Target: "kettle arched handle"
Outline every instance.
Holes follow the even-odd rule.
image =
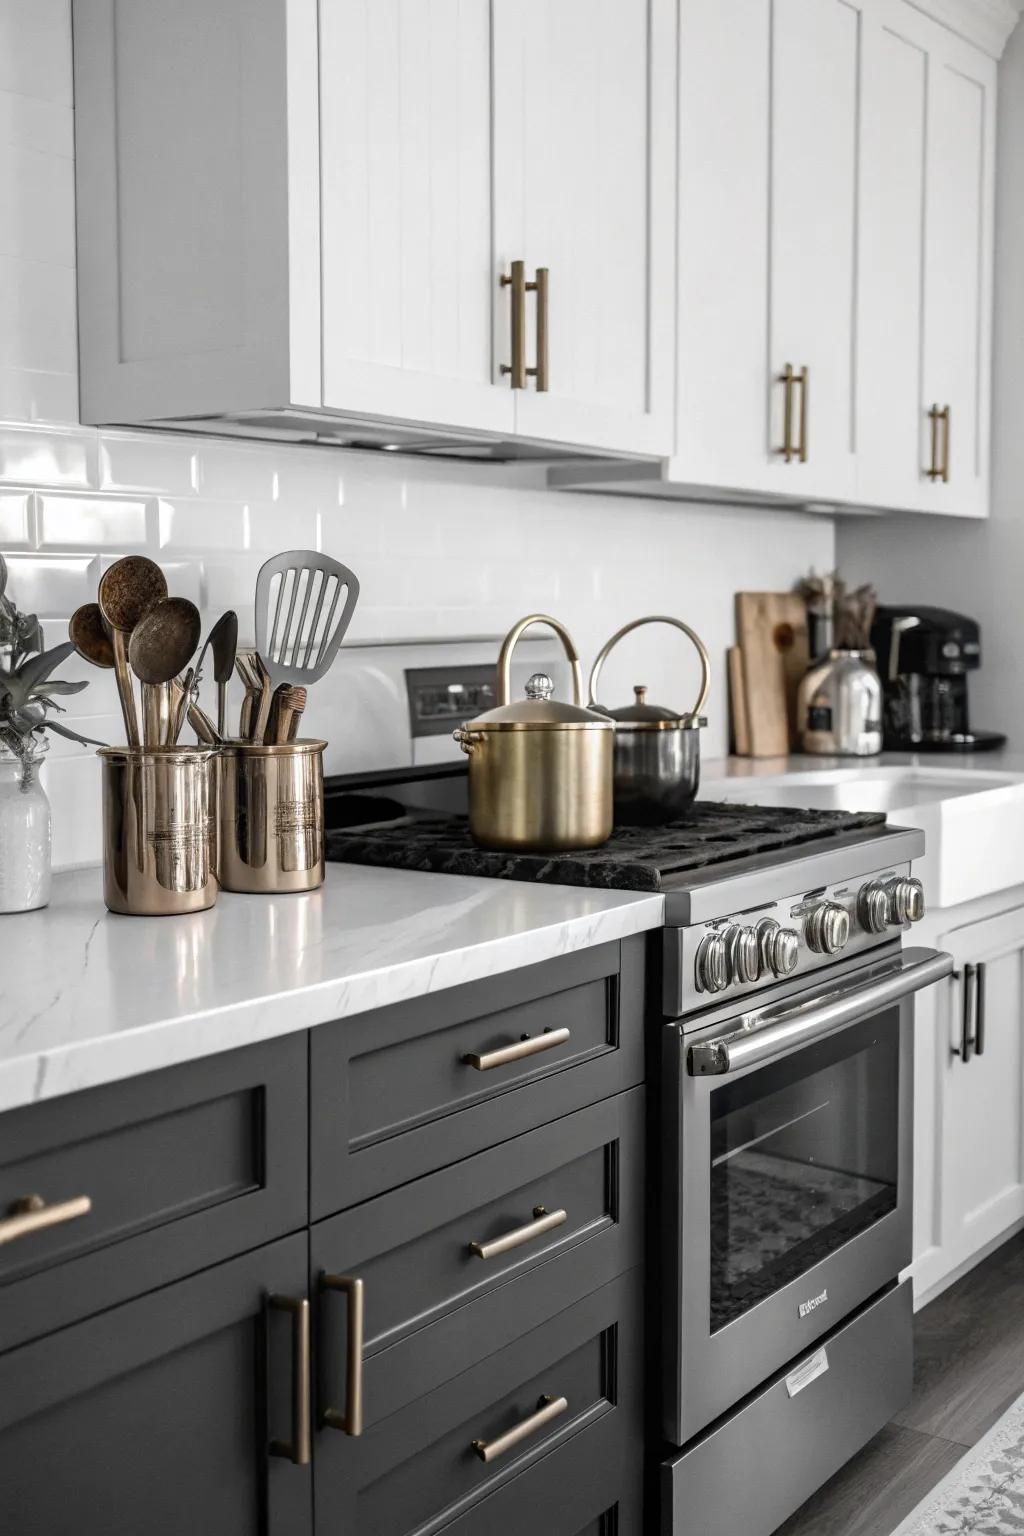
[[[503,641],[498,660],[497,701],[499,706],[506,705],[511,701],[511,661],[514,648],[527,628],[539,623],[551,627],[560,638],[571,668],[573,684],[574,704],[583,707],[583,681],[579,655],[568,631],[556,618],[542,614],[534,614],[523,618],[514,625]]]
[[[699,636],[684,622],[674,617],[665,615],[653,615],[634,620],[620,628],[604,645],[596,658],[590,675],[588,701],[590,707],[598,707],[597,692],[601,671],[611,651],[629,633],[642,626],[654,623],[661,623],[673,626],[685,634],[697,650],[701,663],[702,675],[699,695],[691,714],[697,718],[702,715],[710,689],[710,664],[707,650]]]

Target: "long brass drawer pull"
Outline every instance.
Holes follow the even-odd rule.
[[[270,1455],[287,1459],[299,1466],[309,1465],[311,1458],[311,1407],[310,1307],[308,1299],[271,1294],[268,1301],[271,1308],[288,1312],[292,1322],[292,1438],[288,1441],[272,1441],[269,1448]]]
[[[470,1053],[464,1054],[461,1061],[477,1070],[484,1071],[490,1070],[525,1059],[531,1056],[554,1048],[570,1040],[570,1028],[563,1027],[556,1029],[550,1029],[537,1036],[527,1037],[512,1045],[482,1054]]]
[[[79,1196],[57,1204],[49,1205],[38,1195],[30,1195],[14,1202],[9,1208],[9,1214],[0,1220],[0,1245],[16,1240],[77,1219],[90,1213],[92,1209],[91,1197]]]
[[[532,1221],[489,1242],[470,1242],[469,1252],[480,1259],[494,1258],[536,1239],[567,1222],[567,1212],[563,1208],[550,1212],[543,1206],[535,1206]]]
[[[797,382],[800,388],[799,436],[797,452],[798,459],[802,463],[806,463],[808,458],[808,405],[809,383],[809,369],[804,365],[797,376]]]
[[[472,1450],[484,1463],[490,1463],[498,1459],[526,1439],[566,1412],[569,1406],[566,1397],[541,1396],[537,1411],[498,1438],[489,1442],[477,1439],[472,1442]]]
[[[793,390],[796,377],[792,365],[787,362],[779,379],[784,388],[783,446],[775,451],[782,456],[787,464],[791,462],[795,452],[793,440]]]
[[[536,269],[534,281],[525,284],[526,291],[536,293],[536,366],[525,371],[534,380],[537,393],[549,391],[549,268],[543,267]]]
[[[346,1364],[346,1410],[327,1407],[321,1413],[322,1424],[352,1437],[361,1437],[363,1430],[363,1361],[365,1318],[364,1280],[351,1276],[322,1273],[319,1278],[320,1291],[336,1291],[344,1293],[348,1299],[348,1318]]]
[[[940,480],[948,484],[949,476],[950,421],[950,406],[941,407],[934,403],[928,413],[931,428],[930,459],[930,467],[925,472],[926,477],[933,481]],[[940,454],[940,425],[942,437],[942,446]]]
[[[527,388],[526,345],[526,300],[527,286],[524,260],[515,260],[511,264],[509,273],[501,275],[500,286],[511,288],[511,308],[510,313],[511,335],[511,364],[501,364],[501,374],[510,378],[512,390],[521,390]]]

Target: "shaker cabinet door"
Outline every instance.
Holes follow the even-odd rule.
[[[490,0],[319,0],[324,405],[329,409],[510,434],[514,428],[514,397],[496,369],[493,351],[494,310],[499,298],[492,240],[491,15]]]
[[[990,390],[993,147],[996,65],[904,0],[881,0],[877,21],[865,39],[861,340],[859,426],[860,500],[869,505],[972,515],[987,515]]]
[[[862,8],[857,0],[686,0],[680,24],[679,247],[679,324],[676,450],[668,477],[677,482],[791,499],[853,499],[856,483],[855,378],[859,185],[858,142]]]
[[[858,207],[858,139],[863,8],[856,0],[773,0],[769,362],[771,402],[770,425],[774,488],[780,492],[851,500],[856,490],[856,429],[855,412]]]
[[[607,449],[668,454],[672,443],[675,73],[675,7],[670,0],[495,0],[494,106],[497,255],[501,271],[510,274],[512,261],[525,261],[527,281],[546,268],[548,287],[526,293],[526,364],[535,371],[516,392],[517,432],[528,438]],[[500,290],[498,344],[501,361],[510,365],[515,295],[507,285]],[[543,374],[546,329],[547,379]]]
[[[12,1536],[202,1536],[304,1536],[312,1529],[311,1469],[272,1452],[285,1449],[301,1429],[293,1420],[293,1374],[301,1365],[289,1312],[271,1304],[271,1297],[305,1298],[307,1238],[303,1235],[284,1240],[0,1356],[0,1526]]]

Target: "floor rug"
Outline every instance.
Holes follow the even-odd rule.
[[[1024,1536],[1024,1398],[1023,1394],[917,1507],[891,1536]]]

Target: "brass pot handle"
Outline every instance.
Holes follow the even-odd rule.
[[[557,619],[545,614],[533,614],[519,620],[507,634],[502,644],[498,660],[498,706],[507,705],[511,697],[511,660],[514,649],[525,630],[535,624],[545,624],[555,631],[562,643],[572,671],[574,702],[578,707],[583,705],[583,685],[580,659],[569,632]]]
[[[352,1276],[321,1273],[319,1280],[320,1291],[338,1291],[347,1295],[348,1302],[346,1372],[346,1410],[326,1407],[320,1415],[322,1424],[352,1437],[360,1437],[363,1432],[363,1360],[365,1321],[365,1293],[363,1280]]]
[[[540,1237],[567,1222],[567,1212],[564,1208],[552,1211],[541,1205],[534,1207],[531,1221],[488,1242],[471,1241],[468,1246],[470,1254],[483,1260],[498,1257]]]
[[[311,1458],[311,1424],[310,1401],[311,1389],[310,1322],[308,1299],[272,1294],[268,1299],[270,1308],[289,1312],[292,1323],[292,1438],[288,1441],[272,1441],[269,1447],[269,1455],[284,1458],[299,1466],[309,1465]]]
[[[33,1194],[13,1202],[6,1217],[0,1218],[0,1246],[32,1234],[72,1221],[90,1213],[92,1208],[91,1197],[79,1196],[54,1205],[47,1205],[39,1195]]]
[[[654,623],[661,623],[673,626],[686,635],[697,649],[701,664],[702,674],[699,695],[691,714],[698,718],[703,714],[710,688],[710,664],[707,649],[698,635],[683,621],[668,615],[653,615],[634,620],[621,628],[605,643],[594,662],[589,681],[589,707],[598,707],[597,694],[600,676],[604,665],[613,648],[628,634],[639,627]]]
[[[539,1399],[537,1411],[498,1438],[489,1442],[477,1439],[471,1443],[472,1451],[485,1463],[493,1462],[567,1411],[569,1406],[567,1398],[545,1395]]]

